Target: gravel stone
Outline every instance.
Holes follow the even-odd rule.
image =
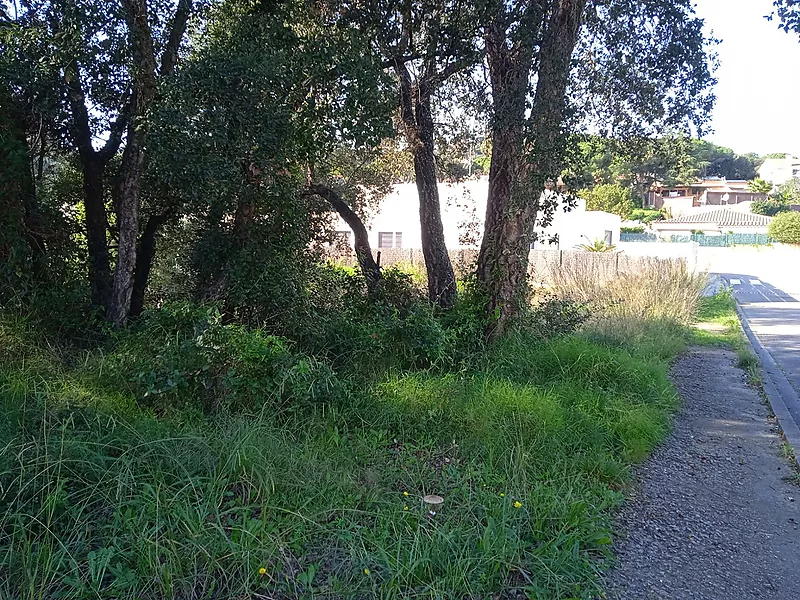
[[[683,398],[684,406],[677,416],[672,434],[636,472],[638,485],[620,513],[616,525],[621,534],[614,547],[620,563],[606,574],[607,597],[619,600],[747,600],[751,599],[800,600],[800,501],[796,475],[781,453],[781,437],[758,391],[747,385],[743,371],[735,367],[736,354],[717,348],[695,348],[674,363],[670,377]]]

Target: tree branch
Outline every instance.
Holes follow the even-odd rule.
[[[163,52],[159,74],[163,77],[170,76],[173,72],[177,63],[179,46],[186,29],[192,6],[192,0],[179,0],[173,20],[169,35],[168,41]]]

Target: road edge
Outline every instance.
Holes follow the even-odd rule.
[[[800,469],[800,427],[798,423],[800,419],[800,398],[794,388],[783,373],[771,355],[761,343],[757,336],[753,331],[740,305],[736,301],[736,310],[743,329],[754,351],[761,362],[763,379],[763,390],[776,417],[787,443],[792,447],[794,460],[798,469]]]

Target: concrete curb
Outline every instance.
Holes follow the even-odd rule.
[[[762,365],[764,391],[786,439],[793,449],[798,469],[800,469],[800,409],[800,398],[795,390],[775,361],[752,330],[747,319],[738,303],[736,308],[740,321],[749,341]]]

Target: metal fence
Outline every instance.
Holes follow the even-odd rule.
[[[767,234],[757,233],[738,233],[718,235],[690,234],[692,235],[673,235],[660,238],[654,234],[650,233],[620,233],[620,242],[655,242],[678,243],[697,242],[700,246],[717,247],[726,247],[740,245],[768,245],[773,243]]]

